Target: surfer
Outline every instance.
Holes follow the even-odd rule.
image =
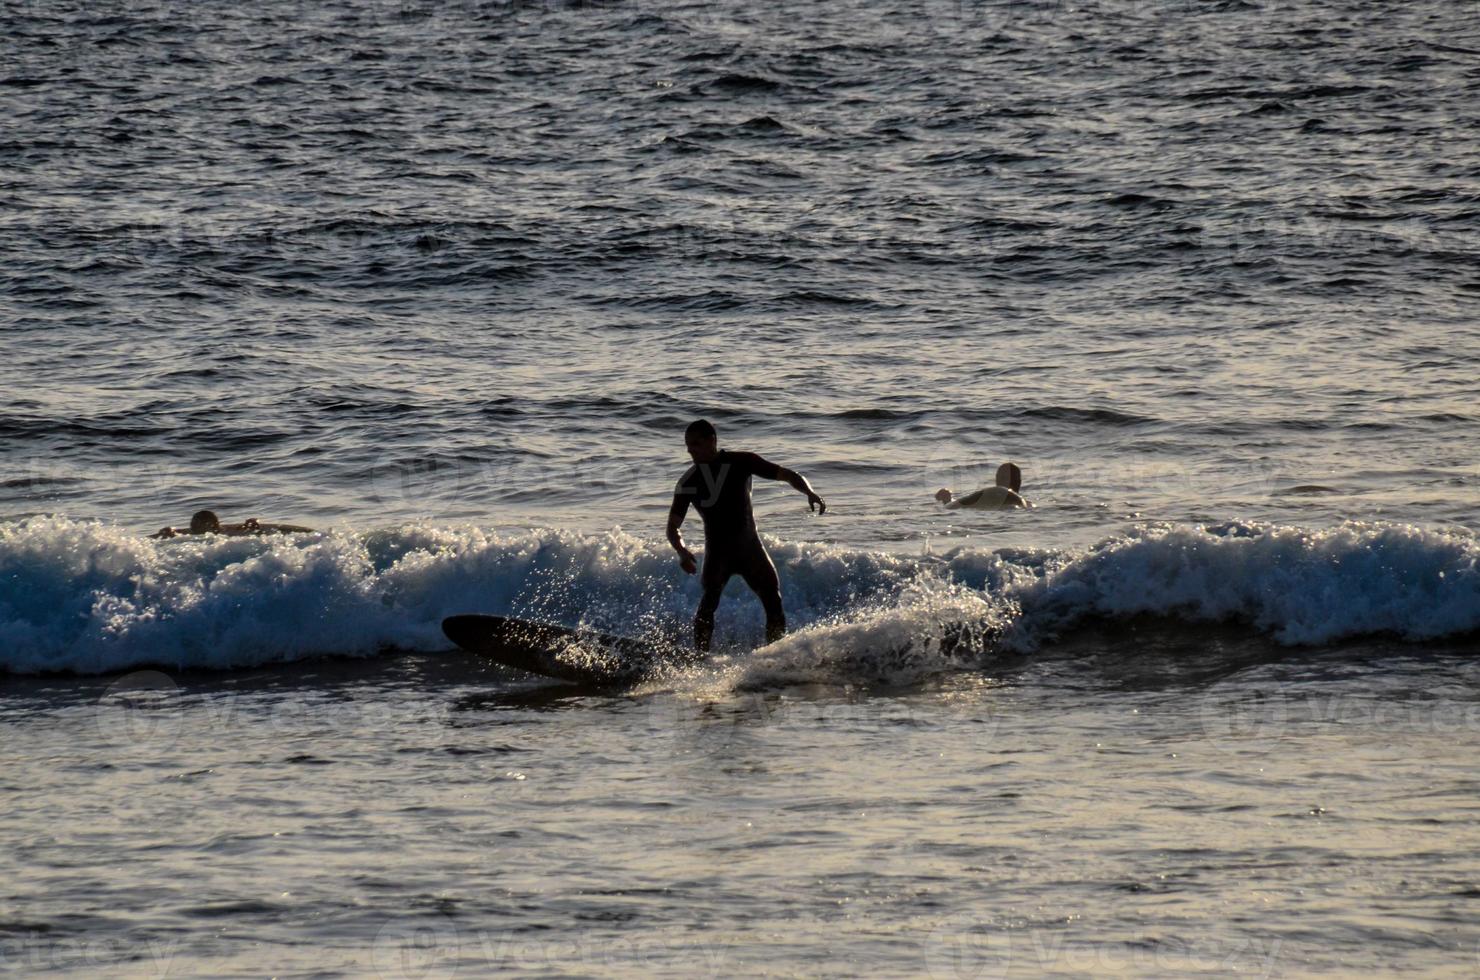
[[[276,533],[311,533],[312,529],[305,527],[283,524],[263,524],[256,518],[249,519],[239,524],[222,524],[215,513],[209,510],[201,510],[193,515],[188,528],[180,529],[167,526],[149,537],[163,539],[186,535],[217,534],[232,536],[258,535]]]
[[[777,572],[758,535],[752,510],[751,477],[756,476],[785,482],[808,497],[809,508],[822,515],[827,506],[803,476],[753,453],[719,450],[715,426],[705,419],[690,423],[684,435],[687,450],[694,463],[678,481],[667,524],[667,535],[685,572],[692,575],[699,571],[696,556],[686,547],[679,531],[691,504],[698,509],[704,525],[705,549],[701,579],[703,594],[694,621],[695,646],[701,653],[709,650],[715,617],[724,587],[732,575],[739,574],[763,604],[766,616],[766,643],[774,642],[784,634],[786,625]]]
[[[1032,505],[1020,495],[1021,481],[1021,471],[1014,463],[1006,462],[999,467],[996,474],[995,486],[978,490],[960,497],[954,497],[949,489],[941,488],[934,497],[948,508],[997,509],[1026,508]]]

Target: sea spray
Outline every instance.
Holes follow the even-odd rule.
[[[809,683],[850,683],[904,685],[946,672],[974,667],[994,651],[1019,611],[1015,602],[926,574],[906,583],[892,601],[865,606],[846,616],[804,627],[736,662],[735,685],[742,689]]]

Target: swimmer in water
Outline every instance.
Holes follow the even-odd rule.
[[[954,497],[949,489],[941,488],[934,497],[949,509],[965,508],[978,509],[1001,509],[1024,508],[1033,506],[1020,495],[1021,471],[1015,464],[1009,462],[1001,465],[996,474],[996,485],[959,497]]]
[[[691,504],[700,512],[706,534],[702,576],[703,593],[694,622],[694,639],[698,652],[709,650],[716,612],[726,582],[738,573],[759,598],[766,612],[766,643],[774,642],[784,634],[786,625],[776,569],[758,535],[752,509],[751,476],[783,481],[807,496],[809,507],[822,515],[827,505],[802,476],[752,453],[718,449],[716,428],[705,419],[689,424],[685,434],[686,449],[694,462],[677,483],[667,524],[667,536],[687,574],[699,572],[697,559],[684,543],[679,529]]]
[[[222,524],[215,513],[209,510],[202,510],[193,515],[188,528],[180,529],[167,526],[149,537],[163,539],[187,535],[216,534],[231,536],[259,535],[277,533],[311,533],[312,529],[306,527],[283,524],[261,524],[257,518],[249,519],[239,524]]]

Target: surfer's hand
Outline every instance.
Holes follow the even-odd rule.
[[[826,504],[824,500],[814,492],[809,492],[808,496],[809,510],[815,510],[819,516],[825,514],[826,510]]]
[[[686,549],[682,549],[679,553],[679,559],[681,567],[685,573],[692,575],[697,573],[698,567],[697,561],[692,552]]]
[[[159,539],[166,539],[176,537],[176,532],[173,527],[164,527],[152,537]]]

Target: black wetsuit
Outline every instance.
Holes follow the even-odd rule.
[[[738,574],[759,597],[766,612],[768,643],[781,636],[786,629],[776,569],[757,534],[751,503],[751,476],[781,480],[781,467],[754,453],[721,451],[711,463],[691,465],[676,485],[670,521],[680,524],[690,504],[697,508],[704,523],[706,543],[701,578],[704,592],[695,621],[696,639],[699,649],[707,649],[715,615],[724,587],[732,576]]]

